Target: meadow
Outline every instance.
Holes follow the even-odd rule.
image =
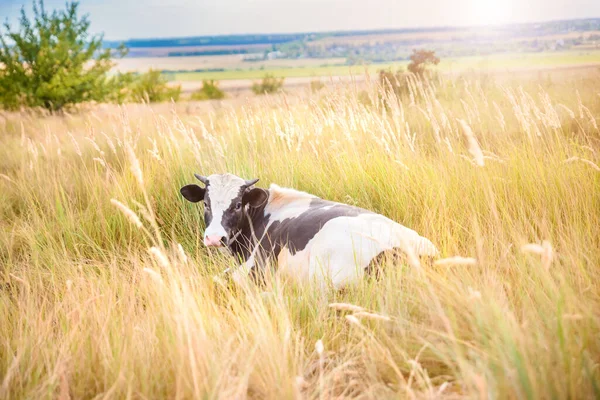
[[[281,66],[259,63],[254,64],[244,63],[235,69],[225,69],[221,71],[187,72],[167,72],[168,79],[179,82],[200,81],[204,79],[227,80],[246,80],[259,79],[268,73],[278,77],[293,78],[323,78],[354,75],[360,77],[366,73],[374,75],[380,70],[385,69],[397,70],[402,69],[406,70],[409,61],[363,65],[335,65],[341,63],[335,59],[330,59],[331,65],[308,65],[302,64],[302,60],[271,60],[286,64]],[[475,71],[482,73],[489,73],[562,68],[600,65],[600,50],[587,50],[585,51],[575,51],[546,53],[496,54],[484,56],[445,58],[435,69],[438,73],[453,74]],[[143,59],[135,59],[139,66],[144,64]],[[177,57],[185,66],[185,57]],[[170,60],[176,64],[178,60]]]
[[[217,56],[182,56],[160,57],[129,57],[115,60],[115,71],[128,72],[144,72],[152,68],[167,71],[181,71],[178,73],[190,73],[195,70],[222,70],[213,72],[224,72],[222,71],[238,72],[247,70],[274,69],[279,69],[284,70],[292,68],[312,68],[330,65],[343,65],[345,62],[345,58],[301,59],[283,59],[263,60],[255,62],[244,61],[242,55],[219,55]]]
[[[255,97],[195,113],[185,104],[92,106],[57,117],[30,112],[0,114],[0,398],[203,398],[207,399],[358,398],[600,398],[600,156],[600,73],[594,71],[556,81],[530,79],[502,84],[494,79],[439,77],[430,81],[409,80],[400,93],[390,93],[370,79],[362,90],[353,85],[328,86],[319,91]],[[272,182],[379,212],[429,237],[441,250],[441,259],[431,265],[388,260],[379,279],[372,277],[339,293],[331,290],[325,303],[310,286],[297,286],[269,273],[263,285],[223,286],[211,278],[233,263],[224,254],[207,250],[201,243],[203,228],[200,208],[181,199],[179,187],[195,181],[193,173],[231,172],[246,178],[260,178],[259,187]]]
[[[279,59],[250,62],[243,61],[241,55],[225,55],[222,56],[172,57],[132,57],[116,60],[115,71],[126,71],[143,72],[151,68],[165,71],[166,76],[171,80],[180,82],[199,81],[204,79],[227,80],[239,80],[260,79],[267,73],[286,78],[312,78],[355,75],[360,76],[367,72],[373,74],[382,69],[405,69],[410,61],[347,66],[344,58],[304,59]],[[442,73],[460,73],[468,71],[493,72],[515,70],[600,65],[600,50],[563,51],[538,53],[516,53],[496,54],[484,56],[456,57],[443,58],[437,70]],[[194,72],[197,68],[205,71]]]

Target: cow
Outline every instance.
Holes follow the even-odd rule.
[[[226,271],[235,282],[240,282],[250,275],[256,276],[272,261],[279,272],[299,282],[312,281],[325,288],[331,284],[338,289],[361,279],[374,259],[392,249],[399,249],[417,256],[436,256],[438,251],[432,242],[410,229],[401,225],[382,215],[357,207],[325,200],[307,193],[271,184],[268,190],[254,186],[259,179],[246,180],[231,174],[216,174],[206,177],[194,174],[204,187],[194,184],[183,186],[180,191],[184,198],[193,203],[203,202],[205,223],[204,244],[209,247],[227,248],[242,264]]]

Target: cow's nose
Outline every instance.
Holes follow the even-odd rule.
[[[211,236],[206,236],[204,239],[204,243],[206,246],[213,247],[221,247],[226,241],[226,236],[213,235]]]

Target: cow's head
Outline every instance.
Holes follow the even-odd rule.
[[[185,186],[180,189],[181,194],[189,201],[196,203],[203,201],[204,205],[204,215],[206,227],[204,238],[204,245],[219,247],[228,244],[234,240],[247,220],[247,215],[250,208],[257,208],[265,204],[268,198],[268,192],[263,189],[251,187],[260,179],[246,180],[231,174],[213,175],[206,177],[195,174],[196,178],[204,184],[204,188],[194,184]]]

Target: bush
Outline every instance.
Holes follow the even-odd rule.
[[[399,96],[403,94],[408,93],[408,89],[409,90],[407,81],[408,77],[406,73],[402,69],[398,69],[395,73],[390,69],[386,70],[379,70],[379,82],[382,88],[387,92],[391,91],[392,92]]]
[[[312,92],[317,92],[321,90],[325,85],[321,80],[314,80],[310,82],[310,88]]]
[[[132,86],[135,81],[136,74],[130,73],[120,73],[109,79],[103,89],[106,93],[103,97],[103,101],[121,104],[127,101],[130,101],[132,96]]]
[[[435,55],[435,51],[419,50],[413,50],[413,53],[410,57],[411,61],[407,67],[410,72],[418,76],[422,77],[426,71],[428,65],[439,65],[440,59]]]
[[[18,30],[13,31],[9,23],[4,24],[4,32],[0,32],[0,87],[0,105],[7,109],[17,109],[21,107],[42,107],[52,111],[59,111],[71,105],[88,101],[105,101],[121,99],[120,93],[130,77],[126,74],[108,78],[108,72],[113,67],[112,56],[125,56],[126,50],[121,46],[114,55],[111,50],[102,48],[102,37],[88,35],[90,23],[87,16],[78,17],[78,2],[67,3],[65,10],[54,11],[50,14],[45,10],[43,1],[33,2],[33,20],[29,19],[22,7]]]
[[[258,95],[270,93],[274,93],[280,90],[283,86],[284,78],[277,78],[270,74],[266,74],[263,78],[261,82],[255,82],[251,88],[254,93]]]
[[[194,100],[214,100],[223,99],[225,96],[225,92],[218,87],[218,82],[211,80],[203,80],[202,88],[192,94],[191,99]]]
[[[181,93],[181,86],[173,87],[169,86],[166,78],[162,76],[161,71],[150,69],[149,71],[143,74],[136,76],[131,87],[131,98],[133,101],[142,102],[140,101],[151,102],[178,101]]]

